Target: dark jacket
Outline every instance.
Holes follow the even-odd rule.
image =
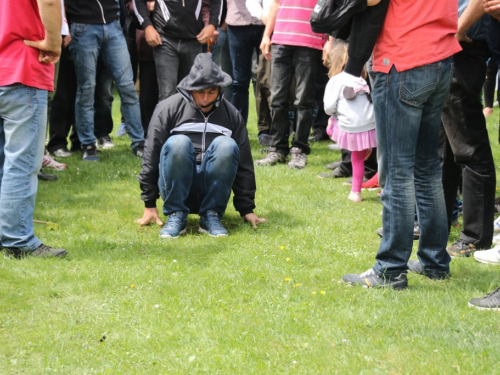
[[[137,17],[143,29],[152,24],[159,33],[171,38],[180,39],[195,39],[204,26],[202,14],[202,0],[156,0],[154,10],[150,18],[147,7],[146,0],[134,0],[136,5]],[[215,25],[216,30],[220,23],[223,9],[223,0],[210,0],[210,11],[209,24]]]
[[[343,29],[339,30],[336,36],[341,39],[349,39],[348,56],[348,61],[345,68],[345,72],[357,76],[361,75],[363,67],[370,57],[372,53],[378,37],[383,26],[389,5],[389,0],[382,0],[379,4],[369,7],[365,10],[354,15],[349,23]]]
[[[197,155],[197,162],[201,163],[204,153],[214,139],[219,136],[229,136],[235,140],[239,147],[240,155],[238,171],[232,189],[234,194],[233,203],[235,208],[242,216],[253,212],[256,187],[252,156],[246,126],[241,116],[234,106],[220,96],[214,110],[206,116],[196,107],[189,93],[180,89],[181,92],[162,101],[157,105],[149,127],[139,181],[142,192],[141,199],[145,201],[146,207],[156,207],[156,201],[160,195],[158,185],[160,152],[167,139],[172,135],[184,134],[191,139]]]
[[[64,0],[65,5],[66,15],[69,23],[98,24],[108,24],[120,18],[120,12],[123,6],[123,2],[116,0]]]

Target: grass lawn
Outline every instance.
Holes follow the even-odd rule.
[[[452,260],[452,279],[438,282],[410,273],[408,291],[368,290],[338,282],[345,272],[362,272],[372,266],[380,241],[374,230],[381,225],[381,205],[376,192],[363,193],[364,202],[355,205],[347,200],[349,188],[342,185],[343,180],[317,179],[326,164],[339,158],[341,153],[328,150],[326,142],[314,145],[305,170],[289,170],[286,165],[256,169],[257,187],[256,214],[269,220],[255,231],[242,221],[230,202],[223,222],[231,233],[228,238],[212,238],[198,233],[198,216],[188,218],[188,234],[176,240],[161,240],[158,226],[141,227],[133,221],[143,215],[137,176],[140,171],[140,160],[132,156],[128,137],[115,138],[116,148],[101,152],[101,163],[82,162],[80,153],[66,160],[69,170],[58,173],[58,182],[40,182],[35,218],[49,224],[34,224],[37,235],[48,245],[67,248],[69,255],[65,260],[22,259],[0,258],[0,374],[193,374],[407,374],[500,373],[500,313],[482,312],[467,307],[469,299],[481,296],[500,285],[500,267],[480,264],[471,259]],[[500,162],[498,127],[498,107],[488,121],[496,162]],[[257,137],[255,110],[250,113],[249,128],[254,159],[261,158]],[[115,124],[119,123],[119,103],[114,101]],[[459,230],[453,229],[450,244],[458,238]]]

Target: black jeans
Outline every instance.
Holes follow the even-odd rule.
[[[53,152],[61,148],[67,148],[67,137],[72,127],[75,123],[75,103],[77,87],[75,68],[68,49],[63,47],[59,64],[58,80],[54,97],[51,104],[52,108],[49,120],[49,141],[47,147],[48,152]],[[108,135],[113,131],[113,122],[111,108],[113,99],[112,90],[112,77],[109,72],[99,60],[97,70],[95,97],[94,108],[95,106],[94,121],[94,134],[96,138]],[[80,143],[74,127],[70,136],[71,146],[71,150],[80,150]]]
[[[187,39],[175,39],[161,34],[162,44],[154,47],[154,58],[157,76],[159,95],[159,101],[163,100],[177,93],[177,86],[180,81],[189,74],[191,68],[197,55],[202,52],[202,45],[195,40]]]
[[[492,242],[493,230],[495,189],[496,185],[495,169],[484,116],[482,112],[481,91],[486,76],[486,62],[489,52],[485,41],[474,41],[470,43],[460,43],[464,50],[454,55],[455,67],[454,74],[449,93],[445,101],[442,114],[442,121],[449,145],[444,144],[442,148],[443,156],[443,181],[449,228],[460,177],[459,168],[463,168],[463,229],[461,233],[461,239],[473,244],[478,248],[489,248]]]
[[[276,148],[278,152],[285,155],[289,155],[289,143],[288,139],[290,130],[289,119],[289,96],[292,80],[295,73],[295,96],[294,105],[296,109],[296,123],[295,136],[292,142],[292,147],[297,147],[307,154],[311,153],[308,141],[309,134],[313,120],[314,108],[314,87],[317,69],[313,69],[320,63],[322,54],[321,50],[303,47],[274,44],[272,48],[271,101],[272,120],[270,146]]]
[[[324,94],[326,86],[329,80],[328,74],[328,70],[321,62],[318,66],[318,71],[316,76],[315,85],[315,98],[317,113],[312,124],[312,128],[313,134],[317,134],[323,137],[327,137],[326,129],[328,124],[329,116],[325,113],[324,108]]]

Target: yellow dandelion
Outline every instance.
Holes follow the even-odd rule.
[[[296,283],[295,286],[297,287],[299,287],[303,284],[299,283]]]
[[[284,279],[287,283],[289,281],[292,279],[288,277]]]
[[[313,290],[312,295],[316,295],[317,293],[318,292],[314,291]]]
[[[146,269],[150,269],[150,266],[146,266]]]
[[[326,292],[323,290],[319,292],[322,294],[323,296]]]
[[[283,246],[282,244],[280,247],[281,250],[284,250],[285,248],[284,244]]]
[[[129,286],[131,287],[129,288],[135,288],[135,285],[133,284]]]
[[[289,262],[290,262],[290,258],[286,258],[286,261]]]

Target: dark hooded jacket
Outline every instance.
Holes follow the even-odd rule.
[[[156,0],[152,15],[150,15],[147,6],[147,0],[133,0],[135,5],[136,13],[138,20],[144,30],[151,25],[161,34],[171,38],[182,39],[195,39],[205,25],[203,21],[202,12],[203,0]],[[209,0],[209,18],[208,23],[212,25],[217,29],[221,22],[223,15],[223,0]]]
[[[222,89],[212,111],[206,115],[198,109],[191,96],[190,91],[225,86],[231,82],[230,76],[223,72],[212,60],[210,52],[198,55],[189,75],[178,84],[178,93],[160,102],[157,106],[150,122],[139,181],[142,192],[141,197],[147,207],[156,207],[156,201],[159,196],[159,167],[160,155],[163,145],[171,135],[183,134],[190,138],[196,152],[198,165],[202,161],[205,152],[215,138],[221,136],[229,136],[235,140],[239,148],[240,153],[239,164],[235,180],[232,189],[234,194],[233,201],[234,207],[242,216],[253,212],[256,187],[253,163],[247,129],[240,114],[233,105],[223,98]]]

